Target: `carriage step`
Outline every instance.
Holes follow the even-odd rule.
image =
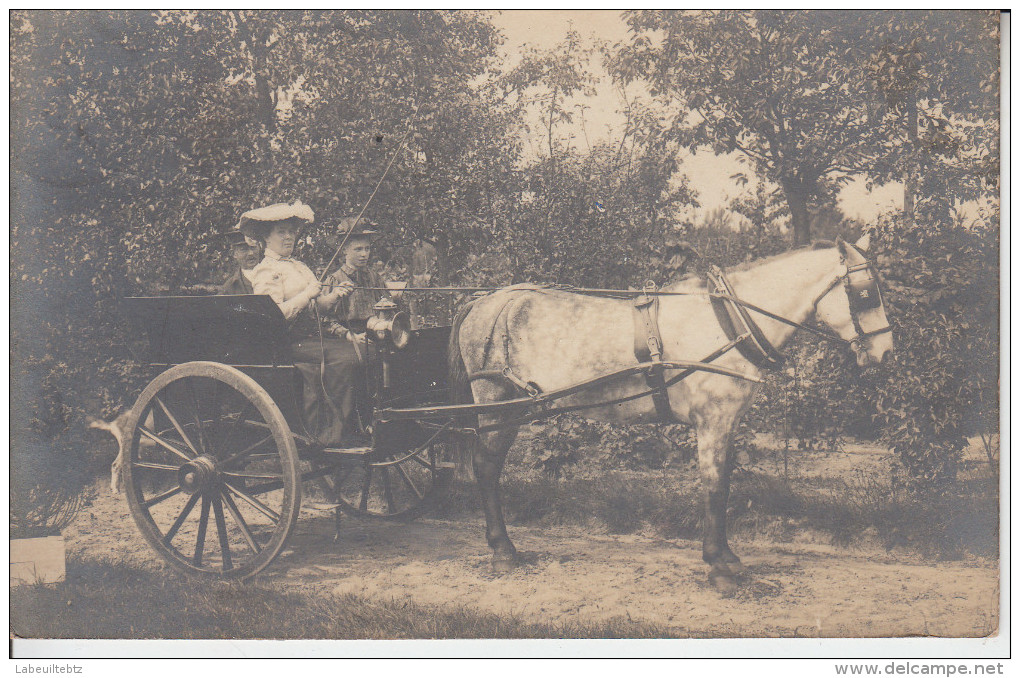
[[[304,505],[303,508],[316,511],[331,511],[336,509],[342,505],[338,503],[320,502],[309,502]]]
[[[372,447],[368,446],[366,447],[336,448],[325,448],[320,451],[321,454],[333,456],[349,457],[360,458],[370,454],[374,451]]]

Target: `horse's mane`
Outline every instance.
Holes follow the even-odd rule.
[[[834,242],[825,240],[819,240],[811,244],[791,249],[781,253],[758,259],[755,259],[725,268],[726,272],[737,272],[744,271],[788,258],[796,254],[807,251],[835,248],[836,244]]]
[[[835,248],[837,243],[827,240],[818,240],[809,245],[801,246],[773,255],[740,263],[726,268],[725,273],[732,273],[746,271],[759,266],[786,259],[801,252]],[[666,286],[672,287],[687,283],[695,283],[699,287],[706,287],[706,280],[696,272],[689,272],[680,278],[669,282]]]

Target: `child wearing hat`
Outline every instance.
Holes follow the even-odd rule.
[[[332,312],[342,325],[356,336],[365,333],[368,318],[375,314],[374,305],[388,294],[385,292],[386,284],[382,276],[370,266],[372,241],[380,234],[369,222],[355,223],[355,218],[351,217],[341,220],[338,236],[346,239],[343,250],[344,264],[327,278],[326,284],[333,286],[348,286],[354,289],[349,293],[340,298],[334,305]]]

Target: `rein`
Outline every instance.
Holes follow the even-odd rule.
[[[633,299],[640,296],[695,296],[728,301],[738,306],[789,326],[806,331],[833,342],[855,348],[865,339],[892,331],[888,322],[884,327],[870,331],[863,331],[858,313],[881,306],[881,293],[877,281],[877,273],[862,251],[851,243],[845,243],[864,259],[863,263],[851,266],[841,256],[841,261],[846,268],[846,272],[835,277],[812,302],[813,308],[842,281],[850,305],[849,314],[856,333],[852,339],[844,339],[834,332],[804,324],[784,317],[741,299],[733,294],[718,292],[668,291],[660,290],[628,290],[605,288],[584,288],[565,285],[553,285],[515,286],[516,291],[561,291],[620,299]],[[495,292],[506,288],[486,286],[471,287],[450,286],[446,287],[405,287],[398,291],[464,293]],[[851,275],[865,270],[870,276],[863,285],[852,283]],[[358,287],[363,290],[395,292],[388,288]]]
[[[385,419],[440,418],[469,414],[494,416],[498,411],[510,417],[494,423],[472,427],[454,426],[454,417],[448,420],[443,428],[479,434],[550,417],[559,414],[615,405],[650,396],[655,397],[697,371],[705,371],[759,383],[759,377],[710,364],[732,350],[740,350],[744,343],[762,340],[760,329],[744,312],[743,330],[727,331],[729,341],[698,361],[659,361],[653,356],[650,362],[644,362],[547,393],[536,384],[517,377],[508,363],[503,370],[485,370],[469,375],[470,380],[508,381],[524,395],[514,399],[472,406],[452,405],[410,409],[386,408],[377,413]],[[876,272],[858,248],[854,248],[865,260],[863,264],[847,265],[844,258],[845,273],[836,276],[811,303],[815,310],[822,299],[842,282],[847,292],[850,307],[849,313],[857,333],[850,341],[833,332],[809,326],[782,316],[736,297],[721,271],[708,283],[721,282],[725,291],[670,291],[581,288],[554,285],[514,286],[513,291],[563,291],[621,299],[634,299],[644,296],[695,296],[727,301],[739,307],[793,327],[856,349],[861,339],[891,331],[890,325],[870,332],[862,331],[858,312],[882,307]],[[633,374],[648,374],[655,369],[679,372],[646,390],[598,402],[554,407],[555,401]],[[506,287],[405,287],[401,291],[476,293],[500,291]],[[768,357],[773,359],[766,368],[761,361],[749,359],[761,369],[773,369],[782,363],[782,354],[773,347]],[[851,275],[865,270],[870,274],[867,282],[851,281]],[[387,288],[361,287],[366,290],[393,292]],[[662,418],[661,409],[657,403],[656,410]],[[666,394],[666,408],[671,412]]]
[[[631,290],[600,288],[585,288],[551,285],[545,286],[537,285],[532,288],[518,286],[514,291],[533,291],[537,292],[560,291],[622,299],[629,299],[644,295],[653,296],[692,296],[721,299],[730,301],[757,313],[796,328],[801,329],[838,343],[847,344],[852,342],[831,332],[791,320],[729,294],[711,292]],[[506,287],[466,287],[405,287],[398,290],[382,287],[355,287],[354,289],[389,292],[431,292],[460,293],[497,292]],[[845,276],[838,276],[815,301],[815,304],[831,290]]]

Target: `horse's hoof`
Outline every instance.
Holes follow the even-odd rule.
[[[516,568],[516,562],[514,558],[504,558],[496,559],[494,558],[491,563],[493,573],[503,575],[511,573]]]
[[[728,570],[734,575],[740,575],[746,572],[746,568],[739,559],[734,555],[732,560],[726,558],[723,562]]]
[[[736,579],[731,573],[722,568],[713,568],[709,575],[709,580],[712,586],[721,594],[727,596],[731,595],[737,590],[738,586]]]

